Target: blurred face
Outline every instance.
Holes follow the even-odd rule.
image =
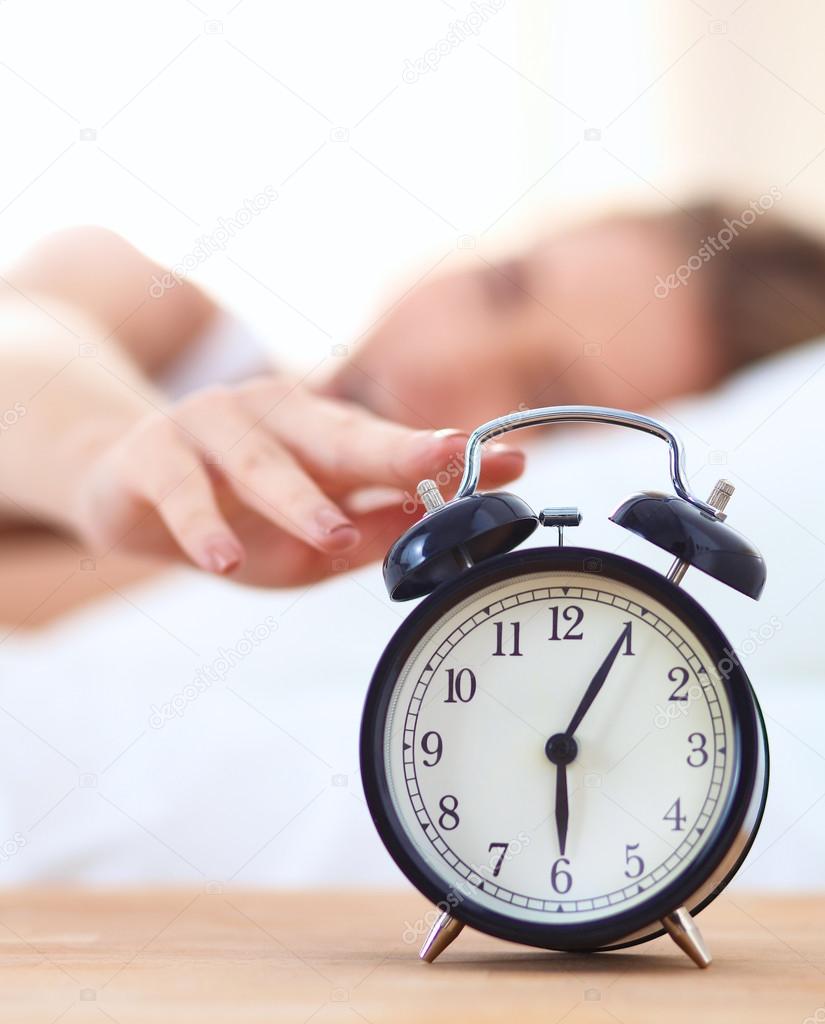
[[[420,427],[449,426],[466,429],[523,406],[586,403],[641,409],[676,394],[707,388],[719,375],[706,322],[701,280],[658,299],[654,294],[658,274],[666,278],[686,257],[675,230],[664,220],[617,217],[546,238],[518,258],[492,265],[477,255],[470,267],[417,287],[396,305],[328,382],[328,392],[360,403],[385,416]]]

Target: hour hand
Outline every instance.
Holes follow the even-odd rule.
[[[559,763],[556,768],[556,784],[555,817],[559,845],[560,855],[564,856],[565,852],[569,819],[569,809],[567,775],[567,763]]]
[[[567,766],[576,758],[578,749],[574,738],[563,733],[558,733],[550,737],[545,746],[545,754],[556,769],[555,816],[555,820],[561,857],[565,855],[569,818],[569,804]]]

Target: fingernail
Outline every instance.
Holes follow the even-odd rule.
[[[456,429],[448,428],[437,430],[423,430],[418,432],[418,436],[414,439],[415,452],[426,458],[431,456],[434,446],[446,439],[453,442],[453,447],[457,451],[465,447],[468,436],[467,432]]]
[[[330,539],[334,538],[336,547],[350,544],[357,535],[357,531],[352,523],[337,509],[327,507],[319,510],[315,515],[316,522],[325,538]]]
[[[238,566],[242,560],[243,552],[235,542],[227,538],[217,538],[207,543],[205,550],[205,567],[210,571],[220,574],[225,574]]]
[[[497,456],[502,456],[517,457],[523,459],[525,458],[525,454],[522,450],[505,443],[497,441],[491,441],[485,447],[485,454]]]
[[[349,549],[355,546],[359,541],[361,536],[357,529],[351,525],[342,524],[325,534],[325,542],[324,546],[326,550],[341,552]]]
[[[433,432],[432,436],[438,439],[447,438],[462,438],[466,440],[469,436],[467,432],[456,428],[444,428]]]

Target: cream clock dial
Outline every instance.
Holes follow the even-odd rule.
[[[701,852],[729,797],[735,741],[730,706],[711,656],[686,624],[652,597],[627,584],[568,572],[525,575],[475,594],[446,613],[416,645],[397,681],[385,732],[385,755],[395,810],[424,859],[461,891],[472,885],[478,902],[502,913],[537,921],[585,921],[639,905],[687,868]],[[603,669],[605,680],[573,732],[565,733],[591,681]]]

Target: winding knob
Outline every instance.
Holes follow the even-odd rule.
[[[725,510],[735,490],[735,486],[731,482],[721,478],[714,487],[707,501],[707,503],[717,510],[719,514],[718,518],[725,519]]]
[[[417,493],[423,504],[425,509],[425,514],[433,512],[446,504],[435,481],[426,478],[417,485]]]

